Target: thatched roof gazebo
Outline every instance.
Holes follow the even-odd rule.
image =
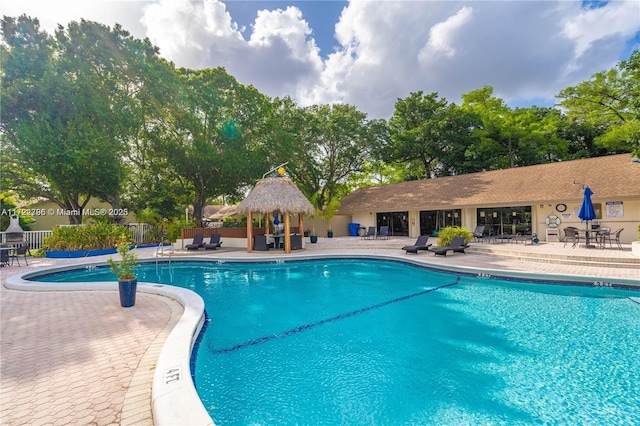
[[[284,176],[284,169],[280,168],[278,171],[279,175],[274,177],[267,177],[258,181],[255,186],[247,196],[237,207],[238,213],[247,215],[247,253],[253,251],[252,213],[267,214],[267,227],[269,222],[268,215],[274,212],[279,212],[284,218],[284,253],[291,253],[290,220],[290,214],[298,214],[300,231],[303,229],[303,214],[312,214],[316,211],[313,206],[296,186],[290,178]]]

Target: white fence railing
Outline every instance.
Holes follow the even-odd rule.
[[[28,243],[30,248],[34,249],[38,249],[42,247],[44,242],[44,239],[52,234],[52,230],[46,230],[42,231],[24,231],[24,241]],[[6,242],[5,236],[5,232],[0,232],[2,244]]]
[[[40,231],[24,231],[24,241],[29,244],[30,249],[39,249],[43,247],[45,238],[52,235],[52,230],[42,230]],[[133,224],[129,224],[129,230],[130,228],[132,238],[138,243],[145,241],[152,229],[151,225],[144,223],[137,223]],[[5,232],[0,232],[0,239],[1,243],[6,243]]]

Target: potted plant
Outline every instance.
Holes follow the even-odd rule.
[[[305,228],[304,231],[304,237],[309,237],[310,233],[310,229],[309,228]]]
[[[123,238],[122,241],[117,247],[117,251],[121,258],[118,262],[110,257],[108,261],[112,271],[118,278],[120,301],[122,307],[129,307],[134,306],[137,287],[137,278],[134,269],[138,264],[137,256],[135,249],[130,251],[130,243]]]
[[[310,234],[310,242],[313,243],[317,243],[317,239],[318,239],[317,235],[315,231],[315,229],[313,229]]]
[[[327,228],[327,236],[328,238],[332,238],[333,236],[333,231],[330,227],[328,230]]]

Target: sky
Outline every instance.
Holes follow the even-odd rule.
[[[448,101],[461,104],[461,95],[491,85],[495,95],[513,107],[553,106],[560,90],[587,80],[595,73],[610,69],[640,47],[640,0],[589,1],[555,0],[526,1],[514,0],[377,1],[369,0],[336,1],[238,0],[155,0],[2,0],[1,14],[15,17],[25,14],[39,19],[42,29],[53,32],[57,26],[82,19],[97,21],[112,27],[117,23],[137,38],[149,38],[164,57],[180,67],[196,69],[222,66],[242,84],[250,84],[269,97],[291,96],[300,106],[341,102],[354,105],[371,118],[389,118],[393,113],[396,101],[407,97],[413,92],[436,93]]]

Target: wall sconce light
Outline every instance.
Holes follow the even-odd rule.
[[[517,214],[516,210],[515,212],[514,210],[512,213],[512,217],[513,215],[515,217]]]
[[[493,214],[493,218],[497,218],[497,212],[493,212],[492,216]]]
[[[485,212],[483,211],[480,212],[480,217],[484,217],[483,218],[485,217]]]
[[[455,219],[456,218],[458,217],[458,213],[456,211],[454,214]]]

